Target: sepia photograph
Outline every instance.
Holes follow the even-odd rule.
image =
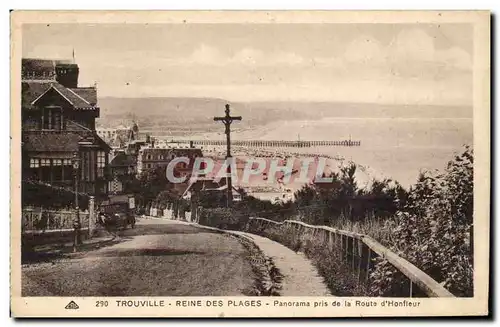
[[[92,12],[31,13],[12,12],[12,154],[13,197],[11,218],[12,297],[20,299],[18,313],[41,312],[26,302],[57,298],[59,315],[102,314],[111,310],[133,315],[146,308],[160,317],[169,309],[190,317],[195,309],[213,316],[253,316],[271,316],[305,310],[307,316],[342,316],[345,310],[361,316],[365,310],[400,310],[396,315],[456,312],[459,306],[426,305],[426,301],[476,301],[477,307],[487,311],[489,265],[489,12],[435,12],[357,15],[298,12],[295,17],[284,12],[165,12],[155,17],[133,12]],[[485,34],[478,38],[478,23]],[[458,302],[465,311],[469,302]]]

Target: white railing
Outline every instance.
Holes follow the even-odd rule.
[[[351,269],[352,273],[356,274],[358,281],[364,280],[367,284],[369,281],[369,275],[373,268],[373,260],[377,257],[384,258],[409,280],[406,296],[413,296],[414,290],[414,285],[429,297],[454,297],[454,295],[447,290],[435,280],[417,267],[367,235],[341,230],[326,226],[320,226],[310,225],[299,221],[289,220],[278,222],[263,218],[251,217],[249,221],[249,231],[265,232],[265,229],[286,227],[291,228],[298,232],[300,238],[306,236],[319,241],[332,249],[334,248],[339,251],[343,260],[348,263]]]
[[[48,210],[41,208],[24,208],[22,211],[22,222],[21,226],[23,234],[41,234],[45,233],[70,231],[74,229],[74,223],[76,219],[76,210]],[[95,225],[95,215],[93,212],[85,211],[80,211],[79,216],[80,225],[82,230],[92,231]]]

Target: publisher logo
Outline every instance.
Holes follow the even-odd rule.
[[[80,308],[79,307],[74,301],[70,301],[66,306],[65,309],[75,310]]]

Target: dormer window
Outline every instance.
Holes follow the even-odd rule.
[[[43,107],[42,120],[42,128],[46,130],[62,130],[62,125],[63,121],[62,114],[62,109],[59,107],[45,107],[44,109]]]

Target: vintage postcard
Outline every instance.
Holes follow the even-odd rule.
[[[114,11],[12,11],[11,16],[11,204],[11,310],[14,317],[286,317],[488,316],[490,197],[490,13],[486,11]]]

